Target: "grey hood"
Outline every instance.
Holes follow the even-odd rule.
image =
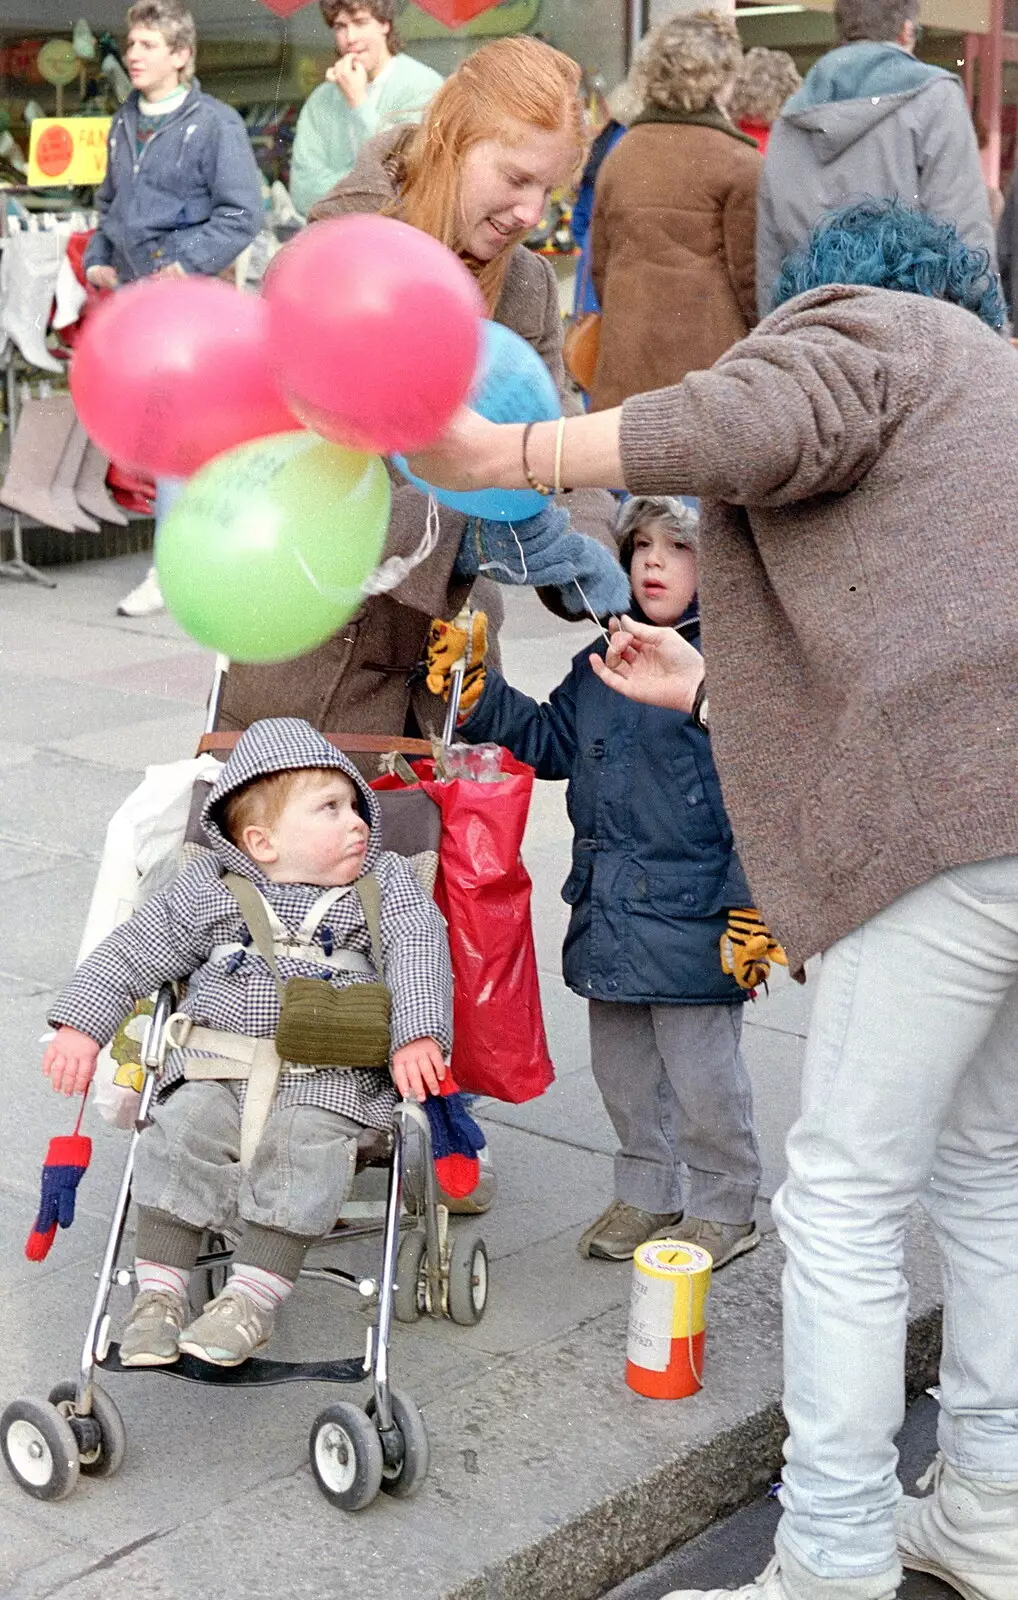
[[[306,769],[333,769],[344,774],[355,786],[359,810],[371,829],[362,874],[372,871],[381,853],[380,808],[376,797],[352,762],[307,722],[298,718],[275,718],[256,721],[242,734],[202,808],[201,821],[216,856],[228,869],[258,880],[263,876],[251,859],[228,839],[221,826],[222,805],[227,797],[258,778],[283,771]]]
[[[780,118],[811,135],[816,157],[822,164],[828,164],[907,102],[953,74],[919,61],[896,45],[874,42],[857,42],[832,50],[815,63],[798,91],[786,102]]]

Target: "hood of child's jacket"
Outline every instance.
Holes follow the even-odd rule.
[[[782,119],[813,136],[814,148],[821,163],[832,161],[905,103],[941,80],[952,76],[943,69],[923,63],[896,45],[861,41],[829,51],[811,68],[799,90],[786,103],[781,113]]]
[[[222,803],[230,795],[256,779],[278,772],[306,769],[333,769],[342,773],[355,785],[360,812],[371,828],[362,874],[372,871],[382,850],[379,801],[351,761],[306,721],[298,718],[274,718],[257,721],[242,733],[202,808],[201,821],[218,858],[232,870],[257,879],[263,875],[250,858],[230,841],[221,827]]]

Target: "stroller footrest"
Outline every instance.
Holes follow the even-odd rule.
[[[285,1362],[253,1357],[236,1367],[219,1367],[183,1352],[171,1366],[124,1367],[121,1363],[118,1344],[112,1343],[105,1358],[95,1364],[108,1372],[167,1376],[202,1384],[229,1387],[269,1386],[293,1382],[353,1383],[365,1381],[371,1370],[366,1368],[363,1355],[334,1361],[302,1362]]]

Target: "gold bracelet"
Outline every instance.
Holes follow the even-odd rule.
[[[535,424],[532,420],[525,427],[522,442],[522,464],[525,477],[531,489],[540,494],[551,497],[554,491],[548,486],[535,477],[529,465],[527,455],[527,447],[530,433]]]
[[[562,473],[562,460],[566,420],[563,415],[557,421],[554,469],[554,482],[555,494],[560,496],[563,492]]]

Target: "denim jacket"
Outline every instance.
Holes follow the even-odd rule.
[[[243,121],[235,110],[203,92],[195,79],[183,104],[167,116],[140,151],[137,142],[139,95],[135,90],[114,117],[109,137],[107,174],[95,196],[101,222],[85,253],[84,266],[113,265],[123,283],[135,280],[176,262],[189,274],[215,275],[231,264],[260,231],[263,215],[261,180]]]

